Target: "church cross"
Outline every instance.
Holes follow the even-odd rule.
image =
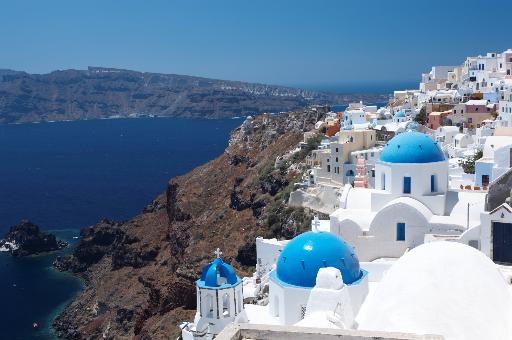
[[[320,227],[320,222],[317,214],[316,216],[315,214],[314,219],[313,225],[316,231],[317,230],[318,230],[319,225]]]
[[[220,248],[217,248],[215,252],[214,253],[218,259],[219,257],[220,259],[221,254],[222,256],[222,251],[221,253]]]

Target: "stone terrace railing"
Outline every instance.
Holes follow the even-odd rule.
[[[490,184],[486,201],[486,211],[491,211],[493,210],[505,202],[507,198],[511,196],[512,182],[512,167],[492,182]]]

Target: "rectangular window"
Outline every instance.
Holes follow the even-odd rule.
[[[396,233],[396,240],[399,241],[405,241],[405,223],[397,223],[396,228],[397,226]]]
[[[306,314],[306,308],[307,306],[305,305],[301,305],[300,308],[300,319],[304,319],[304,318]]]
[[[327,172],[330,172],[330,165],[327,165]]]
[[[411,177],[404,177],[403,180],[403,193],[406,194],[410,194],[411,192]]]
[[[371,173],[372,178],[376,177],[375,176],[375,170],[373,169],[372,168]]]
[[[384,172],[381,177],[381,182],[382,180],[381,186],[382,190],[386,190],[386,177]]]
[[[431,192],[433,193],[437,191],[436,186],[436,177],[435,175],[431,175]]]

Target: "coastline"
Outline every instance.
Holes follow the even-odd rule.
[[[87,121],[97,121],[120,120],[155,119],[175,119],[198,120],[225,120],[227,119],[232,120],[245,119],[248,115],[228,117],[180,117],[170,116],[148,115],[141,115],[139,116],[113,116],[97,118],[66,119],[60,120],[52,120],[32,121],[20,122],[0,123],[0,126],[20,125],[41,124],[50,124],[67,123]]]
[[[0,262],[2,266],[2,272],[8,290],[4,290],[6,303],[18,303],[17,308],[21,310],[23,320],[17,320],[17,328],[10,330],[15,339],[58,339],[52,325],[54,320],[62,311],[85,287],[83,280],[79,277],[72,274],[58,271],[52,264],[56,256],[63,256],[72,252],[79,240],[73,237],[79,236],[79,230],[71,229],[59,229],[57,230],[44,230],[56,235],[57,239],[66,241],[70,246],[60,250],[23,257],[14,257],[4,252],[0,254]],[[58,304],[45,310],[44,306],[37,306],[33,299],[43,298],[50,304]],[[38,324],[37,330],[31,326],[34,322]],[[37,285],[31,284],[32,280],[37,280]],[[14,318],[18,319],[20,316],[15,315]]]
[[[12,188],[4,205],[4,229],[26,216],[44,226],[68,225],[66,229],[43,228],[71,244],[63,250],[14,259],[5,253],[0,258],[3,263],[6,303],[17,305],[19,311],[4,320],[3,327],[10,331],[4,336],[14,339],[58,339],[52,323],[86,286],[79,275],[59,271],[52,266],[55,257],[72,252],[79,239],[74,239],[82,228],[94,224],[104,216],[120,221],[131,219],[160,192],[169,179],[188,172],[220,155],[227,145],[230,131],[240,125],[244,117],[236,119],[197,119],[166,117],[146,117],[128,118],[121,117],[110,119],[96,119],[55,122],[56,129],[47,124],[40,123],[31,127],[32,123],[4,124],[3,145],[9,166],[3,168],[3,177],[9,179],[8,183]],[[194,124],[195,131],[206,136],[178,149],[172,144],[189,136],[188,126]],[[102,204],[105,194],[112,196],[108,201],[121,207],[118,212],[109,213],[112,203]],[[90,192],[97,187],[102,190],[106,187],[114,189],[99,196]],[[183,158],[192,148],[201,148],[200,153],[187,159]],[[108,182],[104,183],[104,174],[97,178],[99,168],[109,174]],[[72,164],[76,169],[71,177],[66,169],[65,164]],[[70,189],[63,192],[59,189],[55,195],[50,194],[57,186]],[[123,167],[135,162],[146,166],[131,168]],[[87,182],[94,179],[93,186],[83,187],[80,183]],[[181,162],[173,161],[172,155],[182,155]],[[37,322],[40,326],[35,332],[32,328],[32,322]],[[84,127],[86,132],[77,136],[76,130]],[[26,205],[27,196],[34,203],[42,203]],[[102,150],[105,145],[109,146],[99,155],[95,150]],[[107,120],[117,121],[110,124],[101,124]],[[19,168],[27,169],[26,173],[18,173]],[[127,136],[135,136],[128,145]],[[147,122],[140,125],[135,119]],[[55,172],[55,165],[59,165],[60,170]],[[48,218],[56,213],[59,218]],[[159,121],[155,118],[173,118]],[[57,296],[65,290],[63,298]],[[158,159],[160,164],[151,166]],[[33,151],[32,145],[40,145]],[[94,221],[86,221],[95,215]],[[93,136],[97,141],[91,145]],[[9,129],[13,124],[19,127]],[[107,171],[104,164],[110,164]],[[134,151],[126,152],[135,146]],[[73,123],[68,125],[57,123]],[[38,131],[34,134],[26,132]]]

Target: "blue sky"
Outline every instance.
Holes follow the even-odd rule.
[[[445,65],[461,63],[466,55],[475,55],[489,50],[500,51],[512,46],[510,18],[512,0],[498,0],[491,2],[468,0],[462,1],[364,0],[252,0],[167,1],[95,0],[82,1],[42,0],[0,0],[0,67],[42,73],[57,69],[77,68],[82,69],[90,65],[115,67],[156,72],[186,74],[217,78],[312,87],[366,86],[370,88],[394,84],[413,84],[418,81],[420,74],[434,64]]]

